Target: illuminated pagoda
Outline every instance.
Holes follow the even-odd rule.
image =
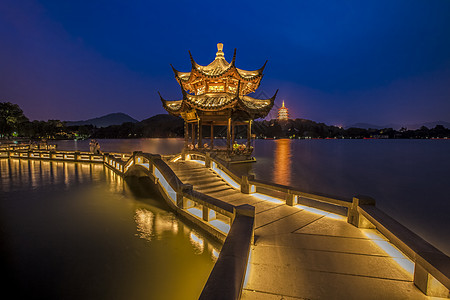
[[[190,72],[181,72],[172,67],[175,77],[181,88],[183,99],[172,101],[166,100],[160,95],[163,106],[171,115],[180,116],[184,119],[185,123],[184,131],[185,135],[185,148],[195,148],[204,150],[204,148],[213,149],[218,152],[222,151],[228,155],[233,154],[232,147],[235,137],[235,126],[243,125],[247,126],[247,139],[246,150],[251,152],[251,126],[254,119],[266,117],[273,106],[277,91],[273,97],[268,99],[257,99],[247,95],[256,91],[260,84],[266,63],[259,69],[252,71],[243,70],[235,67],[236,49],[230,63],[225,60],[222,43],[218,43],[215,59],[208,66],[201,66],[194,61],[190,51],[189,52],[192,67]],[[227,126],[227,144],[226,149],[214,149],[214,126]],[[210,132],[210,144],[202,144],[204,126],[209,126]],[[189,142],[189,135],[192,140],[192,147]]]
[[[285,121],[289,119],[289,115],[288,108],[285,107],[284,101],[282,102],[282,106],[278,111],[278,120],[283,121]]]

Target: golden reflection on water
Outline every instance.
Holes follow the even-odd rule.
[[[113,192],[121,192],[123,189],[123,178],[112,171],[99,164],[54,161],[34,160],[12,158],[8,159],[0,159],[0,180],[2,188],[5,192],[10,191],[12,187],[23,186],[28,186],[33,188],[37,188],[44,185],[53,184],[63,184],[68,188],[73,184],[83,183],[88,180],[96,182],[100,182],[106,178],[110,182],[109,186],[109,190]]]
[[[189,227],[173,213],[158,205],[151,205],[161,199],[135,197],[121,176],[101,164],[17,159],[0,159],[0,194],[6,193],[7,197],[1,197],[11,207],[9,220],[15,220],[22,209],[23,202],[13,201],[27,195],[31,195],[28,205],[32,207],[41,207],[40,200],[47,205],[42,209],[33,209],[23,228],[19,226],[6,226],[28,234],[34,239],[43,240],[45,245],[52,245],[50,254],[61,259],[61,268],[68,271],[76,261],[77,270],[85,270],[89,274],[105,276],[105,280],[99,280],[95,286],[87,284],[86,290],[93,291],[110,289],[119,299],[142,299],[144,294],[146,299],[197,299],[219,255],[220,244],[210,241],[204,234]],[[124,282],[122,275],[106,272],[101,268],[106,262],[119,270],[124,265],[132,271]],[[59,234],[64,237],[64,244],[77,245],[86,240],[81,251],[67,252],[66,245],[60,246]],[[94,251],[83,250],[99,248],[108,250],[112,246],[110,254],[97,256]],[[88,281],[82,276],[75,275],[71,287]],[[49,264],[41,265],[37,262],[36,267],[52,270],[60,267]],[[47,262],[47,251],[37,251]],[[177,289],[173,289],[173,282],[177,282]],[[82,220],[79,225],[72,220]],[[29,243],[25,242],[23,246],[29,248]],[[57,275],[52,279],[59,283]],[[109,295],[105,295],[104,299],[110,299]],[[44,286],[42,294],[46,291]]]
[[[134,218],[137,225],[137,229],[138,233],[137,236],[143,239],[150,241],[152,240],[154,233],[153,227],[154,225],[154,215],[152,212],[145,209],[137,209]]]
[[[204,242],[203,238],[202,238],[192,231],[190,234],[190,239],[191,243],[196,251],[197,254],[199,254],[203,253],[204,247]]]
[[[291,144],[293,142],[289,139],[280,139],[275,141],[275,153],[274,157],[275,159],[273,175],[273,179],[275,183],[286,185],[291,185],[291,167],[292,163]]]

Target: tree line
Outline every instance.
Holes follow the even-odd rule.
[[[184,123],[181,118],[168,115],[157,115],[136,123],[126,123],[100,128],[91,125],[67,126],[65,122],[59,120],[37,121],[30,121],[24,114],[19,105],[8,102],[0,102],[0,138],[7,138],[22,137],[38,139],[74,139],[97,138],[168,138],[184,136]],[[432,128],[422,127],[416,130],[409,130],[405,128],[395,130],[391,128],[379,129],[347,128],[332,126],[304,119],[294,119],[285,121],[273,120],[254,121],[252,128],[252,133],[257,138],[388,138],[416,139],[433,138],[450,138],[450,130],[441,125]],[[247,132],[246,126],[236,126],[235,138],[246,138]],[[214,137],[227,137],[226,127],[216,126],[214,130]],[[205,134],[209,133],[209,129],[205,127],[203,131]]]

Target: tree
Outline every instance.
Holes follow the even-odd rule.
[[[29,122],[28,118],[24,115],[22,110],[17,104],[13,104],[9,102],[0,102],[0,136],[10,136],[15,134],[21,134],[25,128],[25,124]]]

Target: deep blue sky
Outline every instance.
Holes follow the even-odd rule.
[[[203,1],[89,1],[1,0],[0,5],[0,101],[8,101],[19,104],[30,119],[50,119],[73,120],[86,119],[114,112],[124,112],[139,120],[164,112],[160,103],[157,90],[169,99],[179,99],[181,94],[169,64],[183,71],[190,71],[189,49],[198,63],[205,65],[214,59],[218,41],[224,44],[225,56],[230,62],[234,48],[237,48],[237,67],[244,69],[257,69],[268,59],[260,91],[270,96],[279,88],[277,107],[284,100],[293,117],[305,118],[337,125],[364,122],[379,124],[396,123],[405,124],[439,120],[450,121],[450,0],[380,0],[322,1],[318,0],[285,2],[281,1]]]

